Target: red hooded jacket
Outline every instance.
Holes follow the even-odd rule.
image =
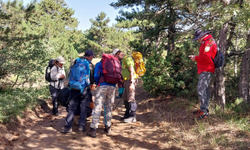
[[[213,58],[215,57],[217,50],[217,46],[212,36],[212,35],[208,34],[210,35],[207,36],[203,39],[199,49],[199,55],[195,57],[196,62],[197,60],[197,64],[198,74],[199,74],[205,71],[205,72],[209,72],[214,73],[215,71],[215,67],[213,62],[212,59]]]

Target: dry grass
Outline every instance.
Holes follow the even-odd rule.
[[[167,144],[177,147],[181,149],[223,149],[232,150],[241,149],[250,149],[250,131],[242,130],[236,126],[235,122],[227,123],[228,121],[223,118],[219,117],[213,113],[211,113],[209,119],[199,120],[194,119],[192,114],[192,110],[195,110],[199,106],[187,100],[175,97],[169,98],[153,98],[140,102],[145,105],[146,112],[151,113],[147,117],[150,122],[155,122],[151,125],[159,127],[157,131],[159,141],[163,142],[167,140]]]

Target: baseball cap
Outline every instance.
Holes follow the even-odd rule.
[[[55,60],[61,64],[65,64],[65,62],[64,58],[60,56],[61,57],[59,57]]]
[[[95,59],[95,55],[93,51],[91,50],[86,50],[85,53],[84,57],[85,56],[93,56]]]
[[[113,50],[112,55],[116,55],[116,53],[121,51],[121,50],[117,48]]]

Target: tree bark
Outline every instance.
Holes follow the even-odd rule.
[[[224,65],[223,63],[222,67],[216,69],[215,71],[214,88],[214,95],[215,101],[219,103],[222,110],[224,111],[226,101],[225,96],[225,81],[224,68],[225,64],[226,50],[227,40],[228,28],[229,24],[227,21],[223,26],[219,33],[218,47],[219,47],[224,56]]]
[[[247,37],[246,51],[242,59],[241,66],[240,76],[239,87],[239,97],[243,99],[246,103],[249,103],[250,99],[248,98],[250,98],[249,91],[250,93],[249,88],[249,78],[250,68],[249,70],[250,64],[250,29]]]

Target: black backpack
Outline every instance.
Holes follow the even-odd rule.
[[[56,82],[52,80],[50,74],[52,66],[53,67],[55,63],[55,59],[51,59],[50,61],[49,59],[48,67],[47,65],[45,76],[45,80],[49,82]]]
[[[214,59],[211,57],[213,61],[216,68],[220,68],[222,66],[223,62],[223,55],[217,46],[217,51],[215,56]]]
[[[70,93],[70,89],[68,87],[64,87],[59,93],[57,99],[57,100],[63,107],[67,107],[69,100]]]

